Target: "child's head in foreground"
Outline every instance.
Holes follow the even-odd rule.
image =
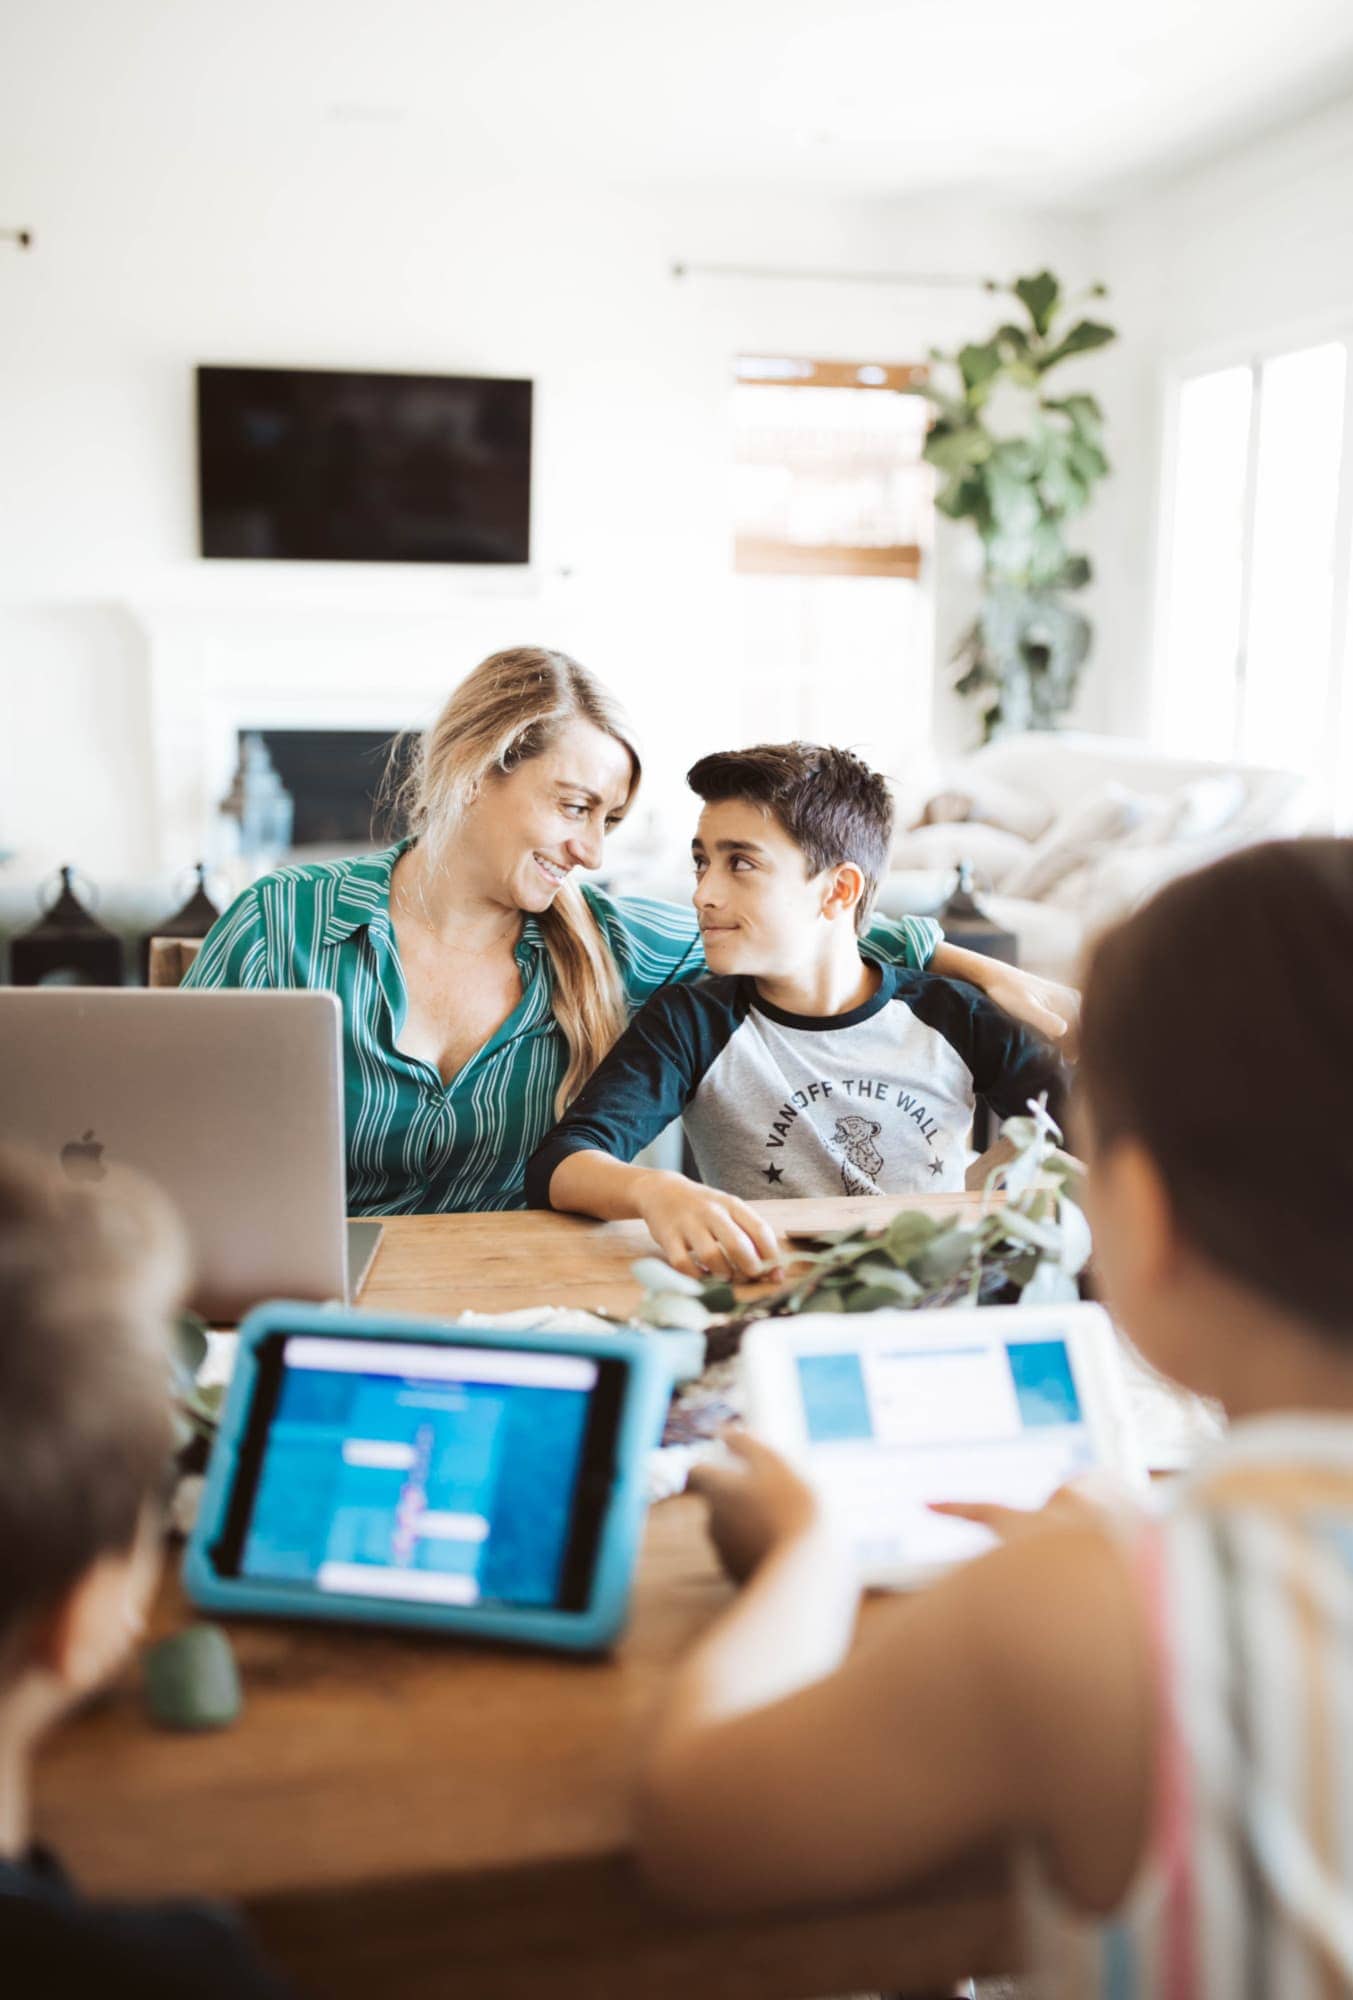
[[[1310,838],[1249,848],[1170,885],[1102,941],[1092,957],[1084,995],[1078,1141],[1092,1161],[1091,1204],[1097,1269],[1116,1314],[1149,1358],[1167,1373],[1236,1410],[1273,1406],[1269,1372],[1288,1332],[1321,1365],[1353,1360],[1353,841]]]
[[[847,750],[793,741],[713,754],[694,764],[686,780],[704,804],[692,848],[696,871],[695,902],[710,970],[718,973],[771,974],[793,970],[844,934],[862,934],[891,848],[893,805],[886,780]]]
[[[173,1448],[168,1369],[168,1326],[181,1298],[185,1269],[182,1236],[164,1200],[129,1174],[103,1190],[74,1186],[27,1154],[0,1147],[0,1724],[30,1738],[115,1668],[136,1635],[157,1572],[155,1521]]]

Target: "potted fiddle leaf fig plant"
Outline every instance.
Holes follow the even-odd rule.
[[[961,640],[954,660],[962,669],[955,689],[980,705],[984,739],[1023,730],[1052,728],[1071,702],[1093,641],[1090,621],[1072,599],[1092,578],[1090,559],[1068,546],[1068,525],[1086,506],[1110,468],[1103,444],[1103,411],[1093,394],[1052,394],[1051,373],[1117,339],[1115,328],[1079,313],[1083,302],[1107,295],[1102,284],[1068,297],[1054,274],[1044,271],[989,289],[1014,301],[1014,308],[985,341],[966,344],[951,354],[932,349],[935,373],[915,390],[929,401],[935,414],[923,455],[939,474],[935,505],[950,519],[971,522],[982,542],[983,592],[979,615]]]

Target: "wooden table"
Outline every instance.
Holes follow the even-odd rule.
[[[882,1988],[941,1986],[961,1974],[1007,1970],[1017,1960],[1005,1869],[997,1856],[956,1867],[892,1904],[716,1924],[664,1909],[641,1888],[628,1855],[627,1798],[647,1719],[675,1660],[728,1598],[693,1501],[677,1499],[654,1508],[636,1581],[632,1626],[614,1659],[592,1663],[333,1628],[237,1623],[232,1630],[246,1691],[246,1714],[232,1731],[197,1738],[158,1733],[146,1721],[134,1674],[57,1737],[38,1770],[38,1826],[90,1892],[117,1896],[200,1895],[242,1902],[265,1946],[306,1994],[381,2000],[520,2000],[573,1995],[584,2000],[785,2000]],[[652,1246],[640,1224],[599,1225],[534,1213],[392,1220],[360,1303],[369,1308],[437,1315],[554,1303],[630,1310],[639,1293],[627,1266]],[[828,1227],[918,1204],[839,1200],[766,1205],[777,1226]],[[163,1592],[156,1625],[170,1631],[191,1616],[173,1579]],[[929,1198],[938,1211],[972,1204],[958,1195]]]

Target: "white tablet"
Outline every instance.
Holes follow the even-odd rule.
[[[1132,1430],[1112,1323],[1094,1304],[1058,1307],[990,1307],[778,1318],[757,1323],[743,1340],[742,1364],[749,1425],[802,1469],[832,1509],[855,1551],[865,1583],[885,1587],[911,1587],[992,1544],[987,1530],[928,1511],[932,1500],[981,1500],[1033,1509],[1067,1481],[1102,1467],[1143,1492],[1146,1472]]]

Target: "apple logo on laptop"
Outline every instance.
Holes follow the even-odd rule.
[[[60,1151],[60,1164],[67,1177],[74,1181],[92,1182],[102,1180],[106,1175],[107,1170],[102,1161],[105,1146],[94,1137],[93,1129],[85,1131],[81,1140],[68,1142]]]

